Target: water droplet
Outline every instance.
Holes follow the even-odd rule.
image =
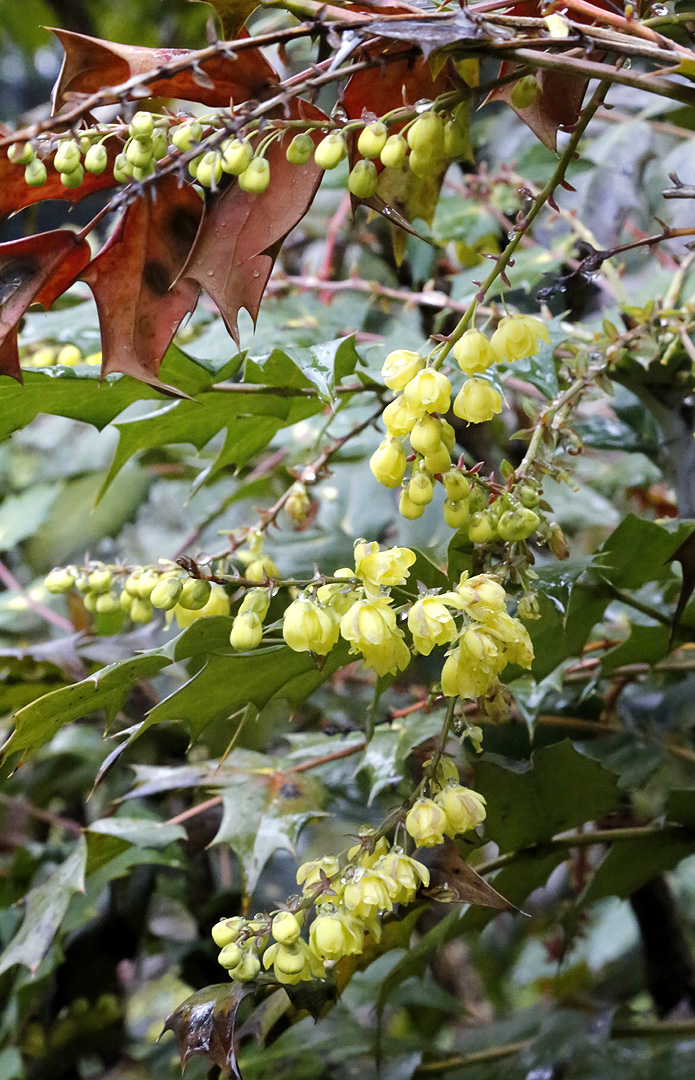
[[[214,270],[210,269],[209,268],[206,272],[207,276],[209,277],[213,277],[214,275]]]
[[[661,4],[653,4],[651,9],[654,16],[664,16],[669,14],[668,9],[665,5]]]
[[[623,70],[628,70],[632,67],[632,62],[630,58],[626,58],[623,64]]]

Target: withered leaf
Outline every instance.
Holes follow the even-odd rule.
[[[39,187],[30,187],[24,179],[24,167],[9,162],[6,149],[0,152],[0,218],[4,217],[34,203],[51,199],[61,199],[74,204],[97,191],[116,186],[113,176],[113,161],[122,148],[122,140],[111,138],[105,144],[108,154],[108,163],[104,172],[99,176],[86,172],[81,186],[77,188],[67,188],[61,183],[60,175],[53,167],[54,154],[42,158],[49,174],[46,183]]]
[[[19,320],[31,303],[38,302],[49,308],[53,302],[75,279],[88,263],[91,253],[86,240],[70,230],[56,230],[0,244],[0,374],[6,374],[21,381],[21,373],[18,360],[16,331]]]
[[[462,858],[454,841],[448,840],[434,847],[416,850],[416,858],[427,866],[430,872],[430,887],[423,893],[441,902],[454,903],[465,903],[493,908],[502,911],[519,910],[489,884]]]
[[[147,193],[128,206],[115,231],[82,276],[95,295],[102,337],[102,377],[114,372],[121,372],[162,388],[157,376],[162,358],[183,318],[195,308],[200,289],[189,280],[177,280],[194,240],[203,209],[201,198],[189,184],[179,187],[175,177],[166,176],[158,183],[155,197]]]
[[[288,133],[283,138],[272,143],[266,155],[270,168],[270,184],[264,193],[257,195],[245,192],[234,182],[210,202],[184,271],[185,280],[196,281],[216,303],[231,335],[238,342],[237,314],[243,308],[255,319],[277,254],[285,238],[306,213],[313,200],[323,174],[313,159],[301,166],[288,163],[285,152],[292,135]],[[318,109],[303,102],[294,111],[301,107],[304,119],[321,119],[326,116]],[[322,136],[317,132],[314,137],[317,142]]]
[[[442,49],[453,49],[462,42],[474,40],[478,41],[489,40],[492,35],[479,18],[475,18],[467,11],[460,11],[453,15],[435,19],[431,17],[393,20],[374,20],[360,32],[366,35],[409,42],[417,46],[426,58],[433,52]]]
[[[193,1055],[203,1055],[238,1079],[241,1080],[237,1064],[234,1041],[237,1012],[244,998],[254,992],[255,987],[235,982],[207,986],[188,997],[166,1020],[162,1033],[173,1031],[178,1046],[183,1071]]]
[[[231,99],[237,103],[261,96],[278,82],[277,73],[258,48],[241,49],[234,58],[220,54],[200,63],[200,69],[208,78],[201,83],[190,68],[170,76],[160,73],[161,68],[190,54],[190,50],[176,49],[157,49],[120,44],[61,29],[52,28],[65,50],[62,67],[53,90],[53,108],[56,113],[73,94],[88,94],[123,83],[135,76],[152,72],[152,80],[146,84],[152,96],[170,97],[199,102],[212,107],[228,107]]]
[[[577,122],[589,79],[572,73],[549,71],[538,71],[536,75],[540,89],[537,99],[529,107],[521,109],[515,106],[512,101],[513,84],[497,88],[488,95],[487,101],[504,101],[511,107],[542,143],[555,153],[557,146],[557,134],[559,129],[572,130]],[[514,70],[514,63],[504,61],[500,66],[499,77],[504,77]]]

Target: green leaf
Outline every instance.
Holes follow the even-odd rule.
[[[578,826],[614,809],[620,801],[620,793],[616,777],[607,771],[597,762],[588,758],[576,750],[569,739],[535,751],[529,763],[504,760],[488,753],[474,762],[476,787],[486,798],[488,806],[486,831],[503,852],[532,846],[548,839],[558,832]]]
[[[669,792],[666,810],[666,820],[676,822],[690,828],[695,828],[695,789],[674,789]]]
[[[606,652],[602,658],[601,667],[603,674],[607,674],[624,665],[637,662],[642,663],[653,664],[665,657],[670,650],[669,628],[661,624],[647,626],[633,623],[629,637],[623,642],[614,648]]]
[[[323,816],[324,789],[316,779],[304,773],[286,773],[273,769],[273,764],[281,764],[258,754],[261,764],[253,771],[240,771],[232,784],[222,789],[223,817],[213,843],[229,843],[239,859],[242,868],[245,895],[251,895],[268,860],[279,848],[294,853],[299,834],[306,823]],[[232,754],[227,766],[233,768],[238,756]]]
[[[307,348],[289,348],[285,351],[309,382],[315,387],[319,398],[327,404],[334,405],[336,400],[335,387],[345,376],[353,373],[360,358],[356,350],[353,336],[326,342]]]
[[[32,973],[37,970],[51,945],[61,925],[73,894],[84,890],[84,878],[87,854],[86,838],[80,837],[71,855],[41,884],[31,889],[26,897],[24,918],[18,932],[0,957],[0,975],[16,964],[25,965]]]
[[[162,848],[177,840],[186,840],[186,832],[182,825],[166,825],[152,819],[120,816],[114,816],[97,820],[89,826],[89,833],[117,838],[129,845],[146,848]]]
[[[370,783],[369,806],[383,789],[393,785],[403,779],[406,761],[412,749],[439,733],[441,728],[443,715],[440,711],[427,716],[417,713],[377,726],[365,750],[364,756],[357,769],[356,775],[363,771],[367,774]]]
[[[537,582],[539,598],[540,618],[527,624],[534,649],[535,658],[531,670],[537,680],[543,679],[568,657],[579,655],[594,625],[600,620],[609,600],[599,595],[594,590],[576,580],[585,568],[585,563],[567,564],[559,569],[541,570]],[[519,668],[509,672],[509,677],[513,678],[520,674]]]
[[[45,521],[60,491],[60,486],[56,484],[36,484],[20,494],[5,498],[0,505],[0,551],[8,550],[37,531]]]
[[[695,529],[695,522],[677,521],[659,524],[629,514],[614,531],[595,556],[594,567],[603,578],[619,589],[638,589],[648,582],[663,578],[667,572],[667,566],[679,548]]]

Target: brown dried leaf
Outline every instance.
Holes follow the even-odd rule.
[[[540,94],[532,105],[523,109],[517,108],[512,102],[513,84],[497,88],[488,95],[487,101],[505,101],[545,146],[555,153],[557,146],[557,134],[559,129],[570,130],[576,125],[589,80],[580,75],[549,71],[538,71],[536,75],[540,89]],[[514,70],[515,65],[510,62],[502,62],[498,77],[504,77]]]
[[[168,176],[159,181],[154,199],[149,193],[130,204],[112,235],[82,276],[93,291],[97,305],[102,336],[102,377],[113,372],[121,372],[161,388],[157,375],[163,357],[180,323],[195,307],[200,290],[191,281],[177,280],[194,240],[203,211],[202,200],[188,183],[179,188],[175,177]]]
[[[437,901],[450,903],[466,903],[488,907],[503,911],[518,910],[481,877],[461,856],[453,840],[447,840],[442,844],[426,849],[418,849],[415,856],[427,866],[430,872],[430,887],[423,892]]]
[[[54,155],[47,156],[42,159],[48,171],[48,178],[45,184],[39,187],[30,187],[24,180],[24,166],[15,165],[8,160],[6,148],[0,152],[0,218],[17,211],[34,203],[51,199],[62,199],[74,204],[96,191],[116,186],[112,173],[114,159],[123,147],[119,139],[109,139],[105,144],[109,155],[107,169],[99,176],[85,172],[83,183],[79,188],[69,189],[61,183],[60,174],[54,170],[52,164]]]
[[[7,374],[21,382],[21,373],[18,362],[16,330],[19,320],[30,304],[37,302],[48,308],[53,302],[75,279],[88,263],[91,253],[86,240],[70,230],[54,230],[0,245],[0,374]]]
[[[205,1056],[222,1069],[230,1072],[238,1080],[242,1080],[237,1065],[234,1041],[237,1012],[244,998],[254,991],[254,987],[235,982],[208,986],[191,995],[166,1019],[162,1035],[167,1031],[173,1031],[177,1042],[183,1071],[191,1057],[197,1055]]]
[[[232,337],[238,343],[237,313],[244,307],[255,321],[264,291],[278,252],[285,238],[307,212],[324,174],[312,159],[303,166],[288,163],[284,152],[292,136],[291,132],[272,144],[266,156],[270,166],[270,185],[262,195],[245,193],[235,182],[231,184],[215,198],[211,199],[184,271],[185,279],[197,282],[216,303]],[[301,101],[302,116],[307,119],[325,119],[325,113]],[[317,132],[314,137],[317,142],[322,136]]]
[[[123,83],[134,76],[152,72],[152,80],[146,84],[152,96],[169,97],[199,102],[212,107],[227,107],[231,99],[238,103],[261,95],[278,83],[277,73],[258,48],[242,49],[234,59],[221,54],[203,62],[199,67],[210,82],[202,86],[191,69],[169,76],[159,74],[160,68],[189,54],[191,50],[175,49],[153,49],[140,46],[123,45],[61,29],[52,28],[65,50],[62,67],[53,91],[53,108],[56,113],[72,94],[88,94]],[[107,100],[117,101],[119,97],[114,96]]]

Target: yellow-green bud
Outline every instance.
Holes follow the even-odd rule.
[[[54,159],[54,166],[56,170],[61,173],[70,173],[80,164],[81,156],[78,143],[73,139],[61,142],[56,152]]]
[[[379,157],[387,141],[388,135],[388,130],[386,125],[381,121],[376,121],[365,126],[359,136],[357,144],[357,150],[364,158],[371,159]]]
[[[518,80],[514,85],[511,94],[511,103],[516,109],[523,110],[528,108],[535,104],[540,95],[540,86],[536,76],[532,74],[530,74]]]
[[[424,514],[425,506],[416,504],[411,499],[408,492],[408,488],[404,488],[401,493],[399,501],[399,513],[407,520],[415,520],[419,518]]]
[[[431,161],[441,158],[444,153],[444,134],[445,124],[441,115],[433,111],[429,111],[419,116],[408,130],[407,135],[408,144],[413,152],[428,157]]]
[[[456,442],[456,433],[454,428],[448,421],[443,418],[440,418],[442,436],[442,442],[449,452],[453,451]]]
[[[245,924],[245,920],[240,917],[234,917],[230,919],[221,919],[212,927],[211,934],[214,942],[221,949],[237,940],[240,932]]]
[[[107,568],[97,568],[89,574],[88,581],[88,587],[90,591],[97,593],[105,593],[110,589],[112,582],[112,574]]]
[[[230,634],[230,645],[239,652],[253,650],[260,645],[263,635],[263,627],[261,618],[255,611],[245,611],[235,616]]]
[[[183,588],[183,581],[180,577],[168,576],[162,579],[155,585],[150,594],[149,598],[154,608],[167,611],[173,609],[177,604]]]
[[[311,509],[311,500],[308,495],[304,483],[298,482],[292,486],[284,507],[285,512],[290,519],[295,525],[300,526],[305,523]]]
[[[303,132],[294,136],[286,151],[286,157],[289,163],[299,165],[304,165],[309,161],[314,152],[314,142],[311,136],[308,132]]]
[[[406,455],[402,444],[399,440],[390,438],[382,441],[370,458],[370,469],[376,480],[388,488],[398,487],[402,482],[405,473],[406,463]]]
[[[358,160],[350,172],[348,179],[348,187],[353,197],[361,199],[369,199],[376,193],[378,185],[378,177],[375,164],[370,160]]]
[[[317,166],[325,170],[331,170],[336,168],[347,155],[347,146],[343,135],[337,131],[333,131],[326,136],[317,146],[314,154],[314,158]]]
[[[239,186],[243,191],[254,194],[262,194],[268,187],[270,179],[270,169],[268,161],[264,158],[260,157],[254,157],[244,171],[238,178],[238,182]]]
[[[268,556],[262,556],[251,561],[246,567],[245,576],[248,581],[261,582],[267,579],[276,579],[280,577],[280,573],[276,564],[272,558]]]
[[[65,187],[71,189],[76,189],[81,186],[84,178],[84,169],[80,163],[70,172],[61,172],[60,176],[61,184]]]
[[[232,942],[223,947],[218,957],[218,961],[221,966],[227,970],[235,968],[239,965],[243,957],[243,950],[236,944]]]
[[[260,972],[261,967],[259,958],[248,951],[244,955],[240,963],[232,970],[231,974],[236,981],[243,982],[250,982],[254,980]]]
[[[30,142],[24,143],[14,143],[9,146],[7,153],[8,158],[11,163],[19,165],[28,165],[34,160],[36,154]]]
[[[106,147],[100,143],[92,146],[87,150],[84,161],[84,168],[90,173],[94,175],[99,175],[103,173],[108,163],[108,155]]]
[[[120,610],[120,605],[118,597],[114,594],[109,592],[97,596],[95,608],[96,612],[102,614],[110,614]]]
[[[96,609],[98,594],[91,592],[86,592],[83,597],[83,603],[86,610],[91,613],[96,613]]]
[[[300,924],[295,915],[289,911],[284,911],[275,916],[272,922],[272,927],[271,931],[274,938],[280,945],[291,945],[298,940],[300,936],[301,928]]]
[[[129,614],[132,605],[135,599],[134,595],[129,592],[125,589],[123,589],[120,594],[119,599],[119,604],[122,610]]]
[[[400,134],[395,134],[388,137],[384,146],[380,154],[380,160],[385,167],[396,168],[401,168],[403,165],[407,156],[408,146],[406,139]]]
[[[496,357],[488,339],[482,332],[471,328],[466,331],[458,341],[456,341],[452,349],[453,354],[463,372],[470,376],[486,370],[495,362]]]
[[[152,136],[154,129],[154,119],[151,113],[143,111],[139,111],[134,114],[131,120],[129,127],[129,131],[132,136]]]
[[[253,157],[253,147],[249,141],[237,139],[228,139],[223,142],[221,146],[222,157],[221,166],[224,172],[231,175],[240,176],[247,168]]]
[[[125,151],[127,160],[133,168],[147,168],[151,164],[153,156],[151,139],[147,138],[132,138],[128,143]]]
[[[426,179],[430,177],[435,169],[439,159],[431,158],[423,153],[419,153],[415,151],[411,151],[408,161],[410,171],[416,176],[421,179]]]
[[[466,124],[460,122],[455,119],[452,119],[446,122],[444,132],[444,153],[447,158],[454,160],[470,156],[471,152],[470,136]]]
[[[460,469],[456,467],[452,467],[448,472],[443,475],[443,482],[447,498],[454,502],[468,499],[471,488],[470,483],[467,478],[463,475]]]
[[[422,418],[415,423],[410,433],[410,442],[413,450],[423,455],[435,453],[442,444],[442,426],[441,421],[426,413]]]
[[[166,131],[162,127],[156,128],[152,136],[152,146],[154,158],[159,160],[168,155],[168,140]]]
[[[115,157],[113,172],[114,179],[119,183],[126,183],[133,177],[133,169],[126,157],[125,153],[121,152]]]
[[[211,188],[217,185],[221,179],[223,173],[222,162],[222,157],[219,151],[209,151],[204,154],[197,167],[196,178],[199,184],[204,187]]]
[[[459,529],[466,525],[469,519],[469,508],[467,500],[454,501],[446,499],[444,505],[444,518],[446,523],[450,528]]]
[[[130,617],[133,622],[140,623],[145,623],[151,620],[153,616],[153,608],[150,600],[134,597],[129,610]]]
[[[197,121],[191,121],[176,127],[173,132],[171,137],[173,145],[182,152],[186,152],[201,140],[203,132],[201,124]]]
[[[31,162],[28,163],[25,169],[24,176],[25,181],[29,186],[36,187],[41,186],[47,182],[47,171],[44,162],[38,158],[34,158]]]
[[[157,572],[150,570],[146,570],[138,576],[136,588],[137,596],[142,599],[151,599],[151,595],[154,589],[160,582],[160,576]]]
[[[468,534],[469,540],[473,543],[483,544],[488,542],[494,537],[494,530],[489,517],[485,511],[481,511],[471,515],[468,525]]]
[[[68,568],[54,568],[47,576],[44,583],[48,592],[52,594],[60,594],[68,592],[75,585],[75,577]]]
[[[451,465],[451,461],[450,452],[444,444],[442,443],[435,451],[424,456],[424,463],[428,471],[434,475],[439,475],[448,471]]]
[[[211,589],[211,585],[209,581],[190,578],[184,582],[178,601],[178,605],[183,608],[189,610],[199,610],[206,605],[210,597]]]
[[[509,542],[516,542],[525,540],[535,532],[540,522],[540,517],[532,510],[525,507],[519,507],[514,510],[507,510],[501,515],[497,524],[497,531],[502,539]]]
[[[427,473],[419,471],[414,474],[408,486],[408,495],[410,499],[415,505],[424,506],[428,505],[432,501],[433,495],[433,485],[431,477]]]

